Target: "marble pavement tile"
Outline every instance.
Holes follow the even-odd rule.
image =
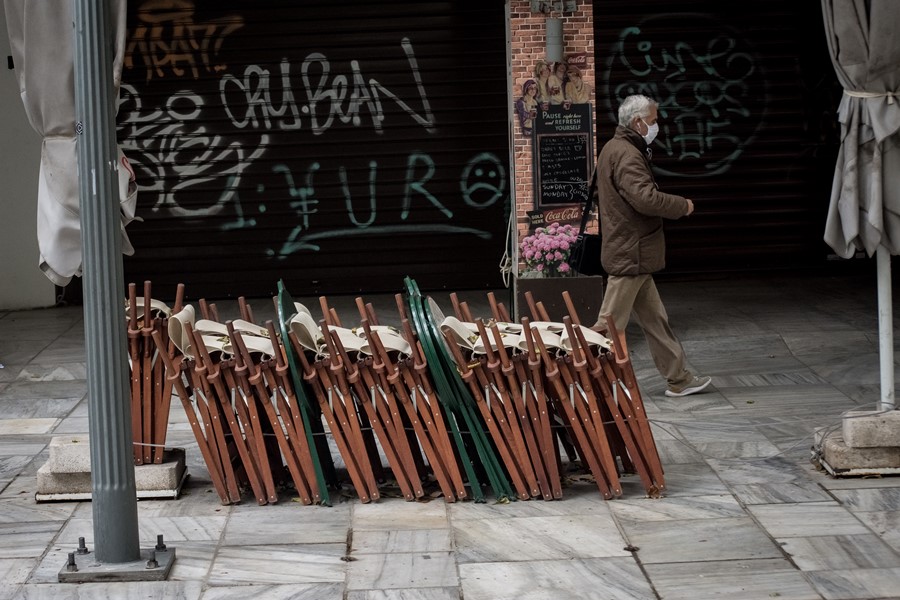
[[[806,417],[825,414],[832,410],[836,416],[844,410],[855,407],[854,403],[830,384],[816,385],[787,385],[756,387],[736,387],[720,390],[734,407],[738,416],[757,417]]]
[[[9,364],[0,363],[1,367],[0,368],[0,392],[4,388],[7,383],[15,380],[23,367]],[[2,346],[0,346],[0,356],[2,356],[4,360],[8,360],[7,355],[2,352]]]
[[[344,596],[344,600],[459,600],[460,594],[458,587],[447,587],[443,588],[402,588],[387,590],[364,590],[349,592]]]
[[[344,588],[343,584],[332,583],[314,584],[232,586],[210,587],[203,593],[202,600],[243,600],[250,598],[261,600],[343,600]]]
[[[853,490],[891,488],[900,488],[900,477],[882,477],[823,477],[820,484],[823,488],[830,490]]]
[[[18,380],[6,385],[0,396],[0,400],[12,411],[9,417],[29,417],[34,416],[35,410],[27,411],[31,406],[36,404],[39,410],[55,411],[48,414],[38,416],[63,416],[73,409],[85,396],[87,392],[87,380],[38,382]],[[67,403],[59,402],[60,407],[54,407],[53,401],[67,401]],[[65,411],[60,415],[61,410]]]
[[[702,354],[688,349],[690,344],[684,343],[692,364],[696,364],[698,369],[705,373],[714,375],[714,386],[716,377],[724,377],[744,375],[795,373],[809,373],[809,367],[790,353],[778,336],[765,339],[756,339],[736,338],[731,344],[725,343],[708,344],[710,349],[708,354]]]
[[[799,504],[778,504],[749,506],[748,509],[759,522],[775,538],[799,537],[810,537],[818,535],[840,536],[862,534],[866,534],[870,531],[845,508],[833,502],[811,502]]]
[[[45,434],[50,433],[58,423],[58,419],[52,418],[31,418],[27,419],[0,419],[0,435]]]
[[[220,540],[228,518],[224,516],[178,516],[174,517],[143,517],[138,519],[139,531],[139,540],[143,546],[154,546],[159,535],[163,535],[164,543],[176,545],[183,541],[216,541]]]
[[[752,421],[745,417],[737,417],[730,415],[702,416],[702,418],[695,415],[673,419],[672,423],[677,425],[677,431],[679,438],[684,439],[693,444],[708,442],[737,441],[750,442],[762,441],[764,437],[755,428]]]
[[[7,456],[26,455],[31,457],[42,452],[46,448],[49,441],[39,436],[3,436],[0,440],[0,456]]]
[[[35,558],[5,558],[0,560],[0,581],[7,584],[19,584],[26,583],[29,575],[36,567],[39,561]]]
[[[305,506],[297,504],[279,504],[262,506],[236,506],[225,530],[223,543],[227,545],[298,544],[326,543],[345,544],[350,526],[350,509],[345,506],[326,507],[318,506]]]
[[[89,417],[90,406],[89,401],[86,395],[85,396],[68,415],[70,417]]]
[[[782,557],[781,552],[766,534],[748,517],[691,520],[644,522],[636,523],[625,521],[621,523],[630,544],[639,548],[637,555],[643,564],[678,562],[697,562],[717,560],[732,560]]]
[[[39,563],[37,567],[31,574],[27,582],[30,584],[52,584],[58,582],[58,576],[59,572],[67,562],[67,557],[68,553],[76,550],[77,546],[53,544],[49,544],[46,548],[46,553],[39,558]]]
[[[358,555],[355,560],[347,563],[347,590],[393,589],[400,588],[437,588],[456,587],[459,582],[455,560],[452,552],[439,552],[411,553],[373,554]]]
[[[65,390],[54,384],[33,384],[29,383],[27,391],[23,390],[23,385],[11,384],[0,395],[0,406],[2,406],[4,418],[15,419],[44,418],[50,417],[61,418],[67,416],[83,397],[84,391],[73,390],[71,385]],[[57,387],[44,391],[35,388],[46,387]]]
[[[776,504],[781,503],[786,504],[830,501],[831,497],[816,484],[812,482],[780,482],[772,483],[735,484],[730,486],[734,494],[746,505],[769,504]]]
[[[62,522],[67,520],[73,515],[78,503],[72,502],[36,503],[32,497],[0,497],[0,523],[20,523],[45,521]]]
[[[713,382],[723,389],[749,387],[786,386],[797,385],[828,385],[827,380],[818,375],[809,368],[797,368],[788,372],[745,373],[733,374],[724,374],[716,373]]]
[[[681,464],[702,463],[703,457],[698,451],[680,440],[657,440],[655,444],[661,461],[664,466],[668,465]]]
[[[652,436],[656,442],[662,441],[679,439],[682,434],[676,430],[676,425],[669,422],[661,422],[664,421],[670,421],[671,414],[667,414],[664,416],[650,417],[650,424]]]
[[[28,584],[20,587],[18,600],[113,600],[199,600],[202,596],[202,582],[172,582],[122,582],[84,583]]]
[[[423,502],[402,503],[402,510],[398,509],[399,504],[394,502],[383,502],[363,504],[359,503],[351,504],[352,510],[352,526],[354,530],[401,529],[438,529],[447,527],[447,503],[442,501]]]
[[[89,419],[87,416],[81,417],[75,417],[69,416],[60,420],[59,424],[54,428],[52,433],[55,435],[87,435],[89,431]]]
[[[563,488],[563,497],[561,501],[546,501],[538,499],[505,503],[493,503],[457,502],[448,505],[451,520],[455,525],[466,520],[478,520],[494,518],[557,516],[575,515],[598,516],[610,514],[609,503],[602,498],[595,484],[586,485],[576,484]],[[622,476],[621,481],[628,478]]]
[[[30,364],[23,367],[19,372],[16,378],[17,381],[38,382],[83,382],[87,379],[86,363],[82,362],[77,363],[59,364]]]
[[[167,547],[175,550],[175,559],[168,580],[173,581],[203,581],[208,576],[218,548],[218,540],[212,541],[175,541],[165,540]]]
[[[634,559],[630,557],[605,558],[562,560],[542,560],[525,562],[477,563],[460,565],[460,578],[465,600],[653,600],[657,598]]]
[[[616,519],[636,522],[655,521],[688,520],[706,518],[741,517],[745,514],[742,508],[731,495],[720,495],[680,497],[666,497],[658,499],[645,498],[641,499],[618,499],[610,503],[610,508]]]
[[[859,519],[896,550],[900,553],[900,511],[874,511],[872,512],[854,512],[855,516]]]
[[[359,530],[353,532],[351,552],[354,556],[361,554],[383,554],[409,552],[419,553],[436,552],[448,552],[453,550],[453,543],[450,530],[446,529],[431,530],[423,529],[413,530]]]
[[[808,356],[803,359],[812,370],[836,386],[845,385],[876,384],[880,383],[880,358],[876,347],[870,353],[858,352],[854,353],[849,351],[845,354],[820,356],[816,357]],[[895,376],[897,375],[895,365]]]
[[[148,547],[156,544],[158,534],[164,535],[164,543],[174,545],[182,541],[219,541],[226,522],[225,516],[202,517],[192,516],[182,517],[146,517],[138,519],[138,537],[140,545]],[[84,537],[89,549],[94,542],[93,519],[75,517],[70,519],[62,529],[56,541],[57,544],[77,547],[79,538]]]
[[[26,341],[18,339],[0,338],[0,356],[3,356],[4,371],[16,366],[20,367],[30,363],[43,348],[45,344],[39,344],[33,341]]]
[[[356,591],[350,592],[346,595],[345,600],[459,600],[460,596],[459,588],[455,587],[448,587],[446,588],[415,588],[401,589]]]
[[[900,509],[900,488],[892,487],[893,488],[838,490],[832,490],[832,494],[848,508],[853,511],[877,511],[896,510]]]
[[[18,456],[0,456],[0,478],[5,479],[11,479],[18,475],[30,464],[33,459],[33,457],[29,455],[22,455]]]
[[[871,339],[863,332],[848,329],[840,332],[837,336],[834,331],[802,331],[781,333],[783,341],[795,356],[820,356],[824,354],[844,356],[853,353],[878,351],[878,344]]]
[[[566,517],[495,518],[479,521],[469,521],[453,525],[459,563],[552,559],[591,558],[630,555],[624,548],[626,544],[612,517],[584,517],[575,515]]]
[[[766,559],[729,561],[714,561],[694,563],[675,563],[646,565],[646,571],[656,590],[664,600],[697,600],[703,598],[728,598],[732,600],[766,600],[772,598],[787,600],[817,600],[821,597],[799,571],[786,560],[779,558]]]
[[[765,422],[759,422],[756,426],[758,431],[775,444],[783,448],[791,445],[795,445],[807,451],[813,445],[815,433],[820,427],[834,425],[836,416],[826,416],[822,418],[798,416],[790,419],[770,419]]]
[[[344,581],[346,564],[342,559],[345,554],[345,544],[293,544],[287,545],[252,546],[226,546],[219,549],[207,583],[212,586],[260,584],[288,584],[339,583]]]
[[[36,355],[31,362],[38,364],[74,363],[81,362],[85,362],[85,340],[83,335],[79,336],[69,336],[58,338]]]
[[[32,460],[31,464],[17,474],[9,484],[3,490],[0,494],[0,498],[23,498],[34,501],[34,495],[37,491],[37,483],[35,474],[39,467],[47,461],[46,456],[40,456]]]
[[[897,596],[900,591],[900,568],[889,568],[885,569],[866,569],[813,571],[807,574],[811,582],[826,600],[860,600],[872,598],[882,599]]]
[[[666,489],[664,493],[665,497],[686,496],[701,496],[727,494],[729,490],[716,473],[707,463],[669,464],[662,459]]]
[[[785,552],[790,555],[794,563],[803,571],[820,571],[834,569],[900,568],[900,555],[872,533],[859,535],[833,536],[822,536],[802,538],[784,538],[778,540]]]
[[[203,516],[220,516],[227,517],[232,514],[235,506],[222,505],[217,494],[205,492],[207,488],[203,486],[195,486],[196,480],[192,474],[182,488],[182,492],[177,500],[165,499],[140,499],[137,504],[139,518],[154,517]]]
[[[839,384],[835,386],[839,391],[861,406],[859,407],[868,410],[878,410],[881,397],[881,388],[880,383],[866,383],[848,382]],[[896,381],[900,381],[899,376]]]
[[[721,459],[764,458],[774,457],[780,453],[779,448],[761,436],[761,439],[746,441],[713,441],[692,443],[695,449],[705,458],[714,460]]]
[[[732,336],[718,335],[713,339],[684,340],[683,344],[687,355],[693,361],[710,361],[734,359],[738,358],[742,361],[761,357],[771,361],[780,358],[791,357],[790,351],[779,334],[774,332],[763,331],[758,333],[746,332],[741,335]]]
[[[64,523],[63,521],[44,521],[40,522],[8,523],[0,523],[0,558],[18,558],[41,557],[51,542],[57,535]]]
[[[55,307],[50,310],[35,310],[15,311],[8,313],[0,319],[0,329],[6,337],[27,341],[52,340],[70,331],[75,324],[83,321],[83,310],[79,305],[69,307]]]
[[[712,340],[719,338],[752,337],[766,336],[768,334],[758,321],[740,318],[740,315],[732,315],[732,318],[725,321],[715,321],[704,317],[693,320],[688,320],[681,317],[678,322],[679,339],[690,343],[692,348],[695,344],[701,348]],[[715,312],[720,310],[720,306],[714,301],[709,304],[709,311]],[[667,301],[667,311],[669,309]]]
[[[644,391],[643,383],[641,387],[645,403],[650,404],[647,400],[647,396],[651,397],[653,407],[658,410],[653,412],[650,418],[665,421],[664,415],[668,413],[701,413],[705,415],[722,413],[727,414],[734,409],[717,390],[712,390],[699,394],[677,398],[672,398],[664,396],[665,386],[661,385],[648,393]],[[714,376],[712,386],[716,386],[716,380]],[[651,415],[649,407],[647,411]]]
[[[786,459],[782,457],[775,457],[762,460],[746,461],[719,461],[710,459],[709,463],[712,467],[727,484],[741,484],[782,483],[793,482],[798,480],[805,481],[809,473],[808,469],[799,465],[795,461]]]

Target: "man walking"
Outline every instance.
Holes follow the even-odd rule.
[[[668,317],[653,279],[653,274],[665,267],[665,243],[662,219],[676,219],[691,215],[695,207],[690,199],[661,192],[655,181],[651,167],[651,145],[658,132],[658,104],[644,95],[631,95],[623,101],[618,112],[618,125],[614,136],[602,149],[597,162],[597,190],[602,241],[601,262],[609,278],[595,329],[606,330],[606,317],[610,316],[618,329],[624,331],[633,312],[647,339],[650,352],[658,370],[667,382],[666,396],[679,397],[701,392],[709,386],[712,378],[695,376],[687,370],[683,347],[669,326]]]

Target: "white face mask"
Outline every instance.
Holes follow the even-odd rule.
[[[642,122],[647,126],[648,130],[646,134],[642,136],[648,146],[654,141],[657,136],[659,129],[658,123],[654,123],[653,125],[648,125],[642,118]]]

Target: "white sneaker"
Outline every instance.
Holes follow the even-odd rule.
[[[664,394],[669,397],[681,397],[701,392],[709,386],[711,382],[711,377],[707,376],[700,377],[694,376],[692,380],[684,387],[679,390],[671,389],[667,389]]]

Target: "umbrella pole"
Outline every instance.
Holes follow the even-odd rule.
[[[115,99],[109,26],[111,3],[80,0],[74,3],[74,56],[77,156],[83,260],[85,346],[88,395],[94,541],[96,549],[94,561],[101,563],[127,563],[140,560],[132,431],[129,392],[125,321],[121,316],[124,287],[114,120]]]
[[[891,410],[895,409],[894,396],[894,371],[893,332],[891,270],[891,258],[889,250],[883,245],[879,245],[876,252],[878,291],[879,339],[880,349],[881,398],[879,410]]]

